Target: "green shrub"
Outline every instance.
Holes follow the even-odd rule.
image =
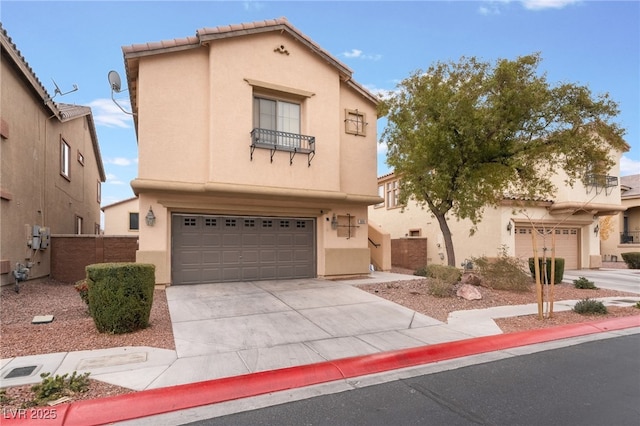
[[[621,253],[621,255],[624,261],[629,269],[640,269],[640,252],[627,252],[625,253]]]
[[[554,284],[561,284],[563,278],[564,272],[564,268],[565,262],[563,258],[555,258],[555,265]],[[551,258],[546,258],[546,282],[541,274],[543,273],[542,266],[542,258],[538,258],[539,272],[540,270],[541,278],[543,284],[550,284],[551,280]],[[529,258],[529,267],[531,274],[532,278],[536,279],[535,278],[534,258]]]
[[[62,397],[71,395],[75,393],[79,393],[86,392],[89,388],[89,381],[88,377],[90,373],[86,373],[79,375],[74,371],[71,376],[67,374],[51,377],[50,373],[43,373],[39,376],[43,379],[41,383],[35,385],[31,388],[34,393],[34,399],[27,405],[34,406],[46,405],[47,402],[56,400]]]
[[[638,301],[635,305],[636,308],[640,309],[640,301]]]
[[[593,299],[586,298],[577,302],[573,309],[577,313],[585,315],[602,315],[608,313],[606,306],[600,301]]]
[[[415,275],[424,276],[429,278],[433,278],[442,280],[448,283],[453,284],[460,280],[461,276],[461,271],[456,268],[452,266],[432,264],[420,269],[414,273]]]
[[[98,331],[116,334],[131,332],[148,326],[153,297],[155,282],[155,266],[151,264],[129,263],[113,263],[109,264],[94,264],[86,267],[88,289],[89,309]]]
[[[440,298],[451,297],[453,294],[454,284],[445,280],[438,278],[431,278],[429,281],[428,293],[433,296]]]
[[[497,259],[488,259],[487,257],[473,258],[473,262],[487,287],[498,290],[503,290],[523,292],[531,289],[532,282],[528,275],[524,272],[524,262],[517,258],[508,256],[504,251]]]
[[[575,288],[582,289],[598,289],[597,285],[596,287],[593,281],[591,281],[584,277],[579,277],[579,279],[573,280],[574,286]]]

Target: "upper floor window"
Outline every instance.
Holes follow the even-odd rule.
[[[301,109],[299,104],[281,100],[276,100],[258,97],[254,97],[254,127],[262,129],[296,134],[300,134],[300,124],[301,120],[300,115]]]
[[[60,174],[64,177],[69,180],[70,178],[70,151],[71,153],[70,147],[64,139],[61,139],[60,144]]]
[[[97,202],[100,203],[101,203],[101,183],[98,179],[97,184]]]
[[[386,183],[386,204],[387,208],[393,208],[398,207],[399,203],[399,180],[394,180]]]

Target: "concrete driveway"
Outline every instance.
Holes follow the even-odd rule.
[[[329,360],[464,339],[472,336],[436,320],[356,288],[348,282],[312,279],[248,282],[174,286],[166,289],[178,359],[161,378],[169,384],[194,382],[189,372],[197,373],[199,380],[223,376],[230,376],[314,363]],[[163,383],[156,382],[153,387],[160,387]]]
[[[584,269],[580,270],[570,270],[564,271],[563,282],[571,283],[580,277],[584,277],[594,282],[597,287],[640,294],[640,270],[622,269],[601,269],[597,270]]]

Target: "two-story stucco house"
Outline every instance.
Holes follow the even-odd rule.
[[[101,207],[104,215],[104,224],[103,231],[104,235],[137,235],[140,227],[139,206],[139,202],[138,197],[134,197],[123,200]]]
[[[252,23],[199,29],[193,37],[123,47],[126,73],[138,142],[140,171],[131,185],[139,200],[140,216],[138,262],[155,263],[157,283],[181,284],[354,275],[369,272],[370,257],[367,235],[367,207],[378,202],[376,179],[376,98],[353,79],[351,70],[283,18]]]
[[[533,255],[533,236],[535,234],[539,257],[543,255],[543,249],[547,248],[546,256],[550,256],[555,238],[555,256],[565,258],[565,269],[599,268],[602,262],[599,235],[599,217],[617,215],[627,209],[621,202],[621,188],[619,176],[619,161],[622,153],[614,152],[611,157],[616,159],[616,164],[607,175],[588,175],[585,183],[577,182],[571,187],[565,185],[566,174],[560,170],[552,180],[557,189],[553,198],[548,200],[527,201],[505,198],[499,207],[485,209],[483,217],[474,233],[470,235],[473,224],[468,220],[458,220],[454,217],[449,217],[448,222],[452,233],[456,259],[460,266],[467,265],[467,260],[484,256],[491,258],[504,253],[526,260]],[[410,202],[405,206],[399,205],[398,197],[402,182],[400,177],[391,173],[378,178],[379,194],[386,199],[383,203],[370,207],[369,217],[394,239],[419,237],[427,240],[427,264],[447,264],[445,244],[438,223],[428,210]]]
[[[607,220],[602,220],[600,226],[603,231],[601,235],[601,250],[604,260],[611,261],[622,261],[621,254],[627,252],[640,252],[640,174],[620,177],[621,197],[621,203],[625,210]]]
[[[5,30],[0,26],[1,61],[0,76],[1,105],[0,114],[0,156],[1,162],[0,195],[0,277],[2,285],[15,283],[14,272],[17,263],[29,268],[28,279],[49,276],[51,268],[49,239],[52,234],[92,234],[100,232],[100,210],[101,184],[106,180],[91,108],[54,102]]]

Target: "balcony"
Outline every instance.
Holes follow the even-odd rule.
[[[600,194],[604,188],[607,196],[611,193],[613,188],[618,186],[618,177],[601,174],[589,173],[586,177],[585,184],[587,188],[587,195],[594,189],[596,190],[596,194]]]
[[[282,151],[289,152],[290,162],[290,166],[293,162],[293,159],[297,153],[306,154],[309,167],[312,159],[315,155],[315,137],[311,136],[272,130],[258,128],[254,128],[251,132],[250,158],[253,160],[253,154],[256,148],[266,149],[270,149],[270,159],[273,163],[273,157],[276,151]]]
[[[627,231],[625,232],[621,232],[620,235],[620,244],[639,244],[640,242],[640,231]]]

